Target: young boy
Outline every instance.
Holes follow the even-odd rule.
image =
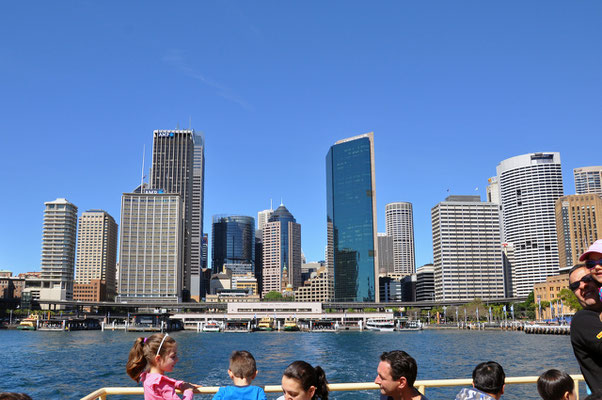
[[[231,355],[228,373],[234,384],[233,386],[221,387],[212,400],[244,399],[242,400],[266,400],[265,392],[262,388],[255,386],[251,386],[251,383],[257,375],[256,363],[252,354],[247,351],[234,351]]]

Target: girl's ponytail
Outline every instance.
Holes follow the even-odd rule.
[[[317,381],[316,390],[314,398],[318,398],[322,400],[328,400],[328,384],[324,370],[319,366],[315,366],[315,370]]]
[[[141,373],[146,369],[147,361],[144,353],[145,337],[138,337],[129,353],[128,360],[126,366],[126,372],[131,378],[137,382],[139,382]]]

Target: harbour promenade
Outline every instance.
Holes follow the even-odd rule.
[[[579,374],[579,370],[570,348],[569,337],[560,335],[528,335],[523,332],[494,330],[477,331],[457,330],[428,330],[413,332],[390,332],[348,331],[336,333],[210,333],[183,331],[170,333],[178,341],[180,361],[171,376],[212,387],[231,384],[226,372],[230,352],[237,349],[247,349],[256,356],[259,372],[256,385],[279,385],[283,369],[292,361],[302,359],[324,368],[330,383],[373,382],[380,352],[387,350],[403,349],[416,358],[419,367],[418,380],[427,381],[438,379],[468,379],[475,365],[482,361],[494,360],[502,363],[508,377],[537,376],[548,368],[560,368],[572,374]],[[8,372],[2,389],[28,393],[34,398],[80,399],[98,389],[108,387],[136,387],[135,383],[126,376],[124,367],[129,350],[136,337],[146,334],[121,331],[103,331],[48,332],[4,330],[0,332],[0,338],[5,344],[3,369]],[[509,385],[504,399],[538,399],[534,384],[524,385]],[[378,397],[375,390],[333,392],[332,398],[355,400]],[[452,399],[459,387],[445,388],[426,388],[429,399]],[[108,399],[133,399],[139,396],[111,395]],[[275,399],[278,393],[268,394],[268,399]],[[211,397],[198,395],[194,398],[208,399]]]

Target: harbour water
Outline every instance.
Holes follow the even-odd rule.
[[[215,333],[175,332],[171,334],[177,341],[180,360],[171,376],[208,386],[231,384],[227,374],[229,354],[234,350],[243,349],[253,352],[258,364],[259,373],[254,385],[279,384],[283,369],[291,362],[300,359],[323,367],[330,382],[370,382],[374,380],[380,352],[396,349],[405,350],[418,361],[418,379],[470,378],[472,370],[478,362],[493,360],[498,362],[504,367],[507,376],[538,375],[548,368],[558,368],[573,374],[580,373],[570,345],[570,337],[563,335],[528,335],[522,332],[438,330],[414,332],[266,333]],[[129,350],[137,334],[120,331],[36,332],[38,331],[0,331],[2,347],[0,391],[26,392],[34,399],[78,399],[98,388],[112,386],[136,386],[124,371]],[[527,385],[509,385],[504,399],[538,399],[536,387]],[[377,391],[361,392],[337,392],[332,394],[332,399],[378,399]],[[429,399],[453,399],[459,388],[430,388],[426,394]],[[140,396],[117,396],[109,399],[136,399]],[[276,399],[276,394],[268,394],[268,399]],[[212,397],[196,395],[199,399]]]

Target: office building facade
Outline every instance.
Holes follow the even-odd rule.
[[[119,250],[119,285],[117,301],[124,302],[134,301],[143,302],[181,302],[184,278],[181,266],[184,251],[182,233],[183,217],[183,209],[181,196],[177,194],[143,193],[124,193],[122,197],[121,212],[121,230]]]
[[[560,197],[555,203],[560,269],[571,267],[579,263],[579,256],[586,251],[589,246],[594,243],[597,239],[602,238],[602,198],[596,194],[580,194]]]
[[[237,215],[217,215],[213,217],[212,230],[212,267],[213,273],[221,273],[225,264],[244,264],[249,265],[253,274],[255,270],[255,221],[253,217]]]
[[[337,141],[330,149],[326,157],[327,201],[327,225],[328,243],[331,248],[328,255],[328,267],[332,269],[334,289],[334,300],[341,302],[370,302],[379,301],[377,234],[374,157],[374,143],[373,132]]]
[[[393,237],[388,235],[385,233],[378,233],[377,237],[379,261],[379,275],[384,275],[395,272],[394,265],[394,246]]]
[[[491,299],[504,297],[504,280],[498,205],[487,202],[481,202],[479,196],[448,196],[445,200],[431,209],[432,220],[435,294],[436,301],[469,301],[476,298]]]
[[[591,166],[587,167],[583,167],[574,169],[575,194],[596,194],[602,196],[602,166]]]
[[[116,264],[118,236],[118,227],[113,217],[104,210],[88,210],[79,217],[79,227],[77,239],[75,291],[82,293],[100,293],[100,297],[94,301],[108,300],[113,301],[116,294]],[[89,288],[78,290],[77,286],[91,284],[93,279],[100,281],[94,284],[94,289]],[[74,296],[74,300],[82,300],[78,296]],[[90,295],[86,295],[86,299],[90,299]]]
[[[426,264],[417,269],[416,276],[416,301],[434,301],[435,299],[434,267],[433,264]]]
[[[204,137],[193,130],[154,130],[153,135],[153,151],[150,188],[160,193],[179,194],[182,199],[182,238],[184,251],[182,257],[181,274],[183,278],[182,297],[186,300],[190,299],[199,300],[201,295],[202,263],[202,239],[204,191]]]
[[[64,198],[59,198],[54,201],[44,203],[45,207],[43,229],[41,267],[41,277],[40,300],[73,300],[74,271],[77,231],[77,216],[78,208]]]
[[[394,272],[398,273],[411,274],[415,273],[415,253],[414,240],[413,217],[413,211],[412,204],[408,202],[394,202],[386,205],[385,208],[386,233],[393,238],[394,268]]]
[[[267,222],[263,227],[263,261],[262,284],[262,296],[274,290],[281,293],[294,291],[302,285],[301,274],[301,226],[284,205],[280,205],[272,214]]]
[[[559,266],[555,211],[555,201],[563,195],[563,188],[560,157],[559,153],[530,153],[503,160],[497,167],[497,176],[499,183],[503,228],[503,241],[512,245],[514,249],[514,259],[512,281],[514,297],[526,297],[533,289],[534,284],[545,280],[547,276],[557,274]]]

